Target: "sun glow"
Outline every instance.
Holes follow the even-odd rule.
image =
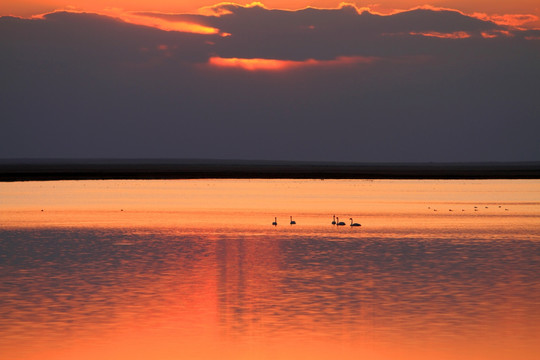
[[[269,9],[289,10],[293,11],[310,7],[321,9],[332,9],[346,7],[355,7],[359,13],[366,11],[381,15],[389,15],[404,11],[422,8],[434,10],[446,10],[457,11],[463,14],[494,22],[500,25],[517,26],[524,26],[528,28],[538,28],[540,24],[539,18],[540,14],[537,1],[531,0],[518,0],[510,2],[496,2],[453,0],[444,2],[445,7],[439,7],[431,5],[423,5],[418,8],[418,0],[390,0],[361,4],[357,1],[353,2],[341,2],[337,0],[297,0],[293,1],[277,0],[265,0],[261,2],[223,2],[207,0],[201,0],[196,2],[181,0],[158,0],[150,2],[140,0],[134,1],[116,0],[113,6],[134,12],[141,12],[156,11],[164,13],[186,13],[218,16],[230,13],[229,6],[253,7],[257,6]],[[55,10],[77,10],[87,12],[99,13],[113,5],[107,0],[72,0],[68,2],[47,0],[7,0],[0,3],[0,16],[9,15],[27,17],[40,13],[51,12]]]
[[[498,25],[514,27],[519,28],[524,26],[525,24],[537,22],[539,20],[538,16],[527,14],[517,14],[495,15],[488,15],[484,13],[474,13],[470,15],[470,16],[486,21],[490,21],[495,23]]]
[[[468,33],[463,31],[459,31],[459,32],[448,33],[432,32],[411,32],[408,34],[412,35],[416,36],[416,35],[428,37],[434,37],[448,39],[464,39],[469,38],[472,36]]]
[[[140,25],[157,28],[166,31],[173,31],[193,33],[210,35],[211,34],[218,34],[220,30],[215,28],[193,23],[181,21],[170,21],[160,18],[142,15],[126,12],[108,14],[110,15],[118,17],[125,22],[137,25]]]
[[[504,30],[493,30],[495,31],[486,32],[482,32],[481,35],[483,38],[488,39],[500,37],[510,37],[514,36],[510,31]]]
[[[30,3],[23,1],[17,4],[14,0],[3,1],[0,7],[0,16],[8,15],[31,18],[38,14],[45,14],[57,11],[82,12],[114,16],[130,23],[158,28],[162,30],[207,34],[218,34],[219,30],[211,27],[189,22],[168,21],[164,19],[157,19],[148,14],[153,11],[159,14],[194,14],[217,17],[233,14],[235,7],[244,8],[252,8],[257,7],[269,10],[281,10],[294,12],[305,8],[324,9],[353,9],[359,14],[366,12],[381,16],[387,16],[408,11],[422,9],[434,11],[448,11],[457,12],[463,15],[494,23],[500,26],[514,27],[520,29],[540,29],[540,14],[535,2],[524,0],[512,3],[513,5],[494,3],[487,7],[481,7],[477,5],[456,0],[444,7],[429,5],[416,6],[415,1],[400,2],[388,1],[361,6],[356,2],[341,2],[328,0],[296,1],[294,3],[277,0],[240,4],[236,2],[218,2],[206,1],[196,4],[183,1],[159,0],[151,4],[144,2],[115,2],[115,8],[111,8],[107,0],[101,0],[89,3],[85,0],[70,1],[69,4],[53,3],[48,0],[42,0]]]
[[[101,12],[97,12],[94,14],[107,16],[118,19],[129,24],[138,25],[156,28],[165,31],[174,31],[210,35],[215,34],[219,34],[222,36],[228,36],[231,34],[221,33],[219,29],[202,25],[196,23],[181,21],[170,21],[158,17],[154,17],[150,15],[143,15],[125,11],[121,9],[107,9]],[[31,16],[32,19],[44,19],[47,15],[58,12],[79,13],[85,13],[85,11],[70,9],[63,9],[48,13],[44,13]]]
[[[266,7],[263,3],[259,2],[254,2],[247,4],[243,5],[233,2],[221,2],[214,5],[209,6],[205,6],[198,9],[198,13],[202,15],[220,17],[220,16],[232,14],[232,11],[227,8],[229,7],[238,7],[247,8],[260,7],[266,9]]]
[[[249,59],[245,58],[233,58],[211,57],[208,62],[209,65],[214,67],[229,68],[235,68],[250,71],[281,71],[305,67],[335,66],[362,63],[372,63],[377,59],[373,57],[357,57],[341,57],[331,60],[323,60],[309,59],[301,61],[287,60],[269,59],[253,58]]]

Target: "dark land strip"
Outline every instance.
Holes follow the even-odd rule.
[[[500,163],[355,163],[263,161],[163,160],[0,160],[0,181],[88,180],[111,179],[540,179],[540,162]]]

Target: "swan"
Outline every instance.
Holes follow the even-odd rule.
[[[333,217],[332,225],[336,225],[336,217],[334,214]]]
[[[344,222],[340,222],[339,219],[339,217],[337,217],[337,221],[336,225],[338,226],[342,226],[346,225]]]
[[[357,226],[361,226],[361,224],[357,223],[353,223],[353,219],[351,218],[350,217],[351,222],[350,226],[354,226],[353,227]]]
[[[290,216],[290,224],[293,225],[297,223],[293,220],[292,221],[292,216]]]
[[[275,217],[275,221],[271,223],[273,224],[271,225],[277,226],[277,217]]]

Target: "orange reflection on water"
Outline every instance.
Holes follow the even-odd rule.
[[[384,226],[387,216],[392,216],[394,224],[404,219],[400,226],[405,226],[410,217],[423,220],[412,225],[419,226],[427,222],[437,225],[463,223],[472,226],[475,222],[490,221],[505,222],[514,220],[513,216],[524,215],[518,219],[529,223],[537,214],[540,201],[540,182],[536,180],[500,180],[452,181],[426,180],[417,181],[395,180],[165,180],[146,181],[129,180],[125,181],[64,181],[0,183],[0,222],[5,226],[101,226],[188,226],[205,227],[226,226],[266,227],[277,215],[279,225],[288,225],[289,216],[294,216],[299,228],[330,225],[333,214],[348,222],[351,216],[355,221],[369,225],[365,230],[377,226]]]
[[[88,181],[0,183],[0,304],[0,352],[11,359],[211,359],[336,359],[538,359],[540,272],[540,181],[528,181],[185,180],[181,181]],[[363,223],[361,229],[331,226],[332,214]],[[292,213],[298,225],[287,224]],[[270,225],[275,215],[279,226]]]
[[[536,244],[529,242],[452,242],[433,239],[344,239],[326,235],[292,236],[286,233],[270,235],[217,233],[206,231],[191,233],[176,229],[149,229],[143,230],[111,230],[50,229],[33,232],[36,241],[25,241],[32,231],[12,244],[21,250],[10,250],[19,258],[33,248],[40,253],[26,267],[9,260],[3,278],[12,290],[2,294],[5,314],[0,349],[12,359],[91,359],[97,357],[108,359],[144,359],[150,356],[166,360],[187,357],[194,359],[222,358],[227,359],[299,359],[361,358],[374,359],[504,359],[510,357],[533,360],[539,353],[536,341],[539,332],[534,267]]]

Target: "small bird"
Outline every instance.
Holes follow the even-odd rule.
[[[271,223],[273,224],[271,225],[277,226],[277,217],[275,217],[275,221]]]
[[[293,225],[297,223],[292,219],[292,216],[290,216],[290,224]]]

